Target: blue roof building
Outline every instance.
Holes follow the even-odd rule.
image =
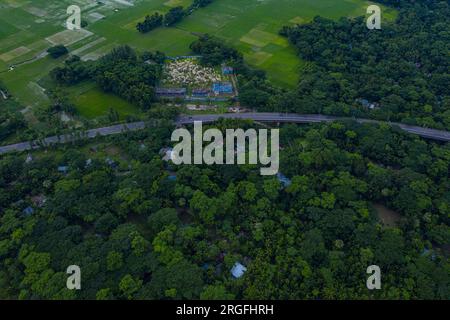
[[[58,166],[58,172],[65,173],[67,173],[69,169],[69,168],[68,166]]]
[[[356,101],[362,105],[363,107],[371,109],[375,109],[375,108],[379,107],[379,105],[378,103],[370,102],[369,100],[365,99],[357,99]]]
[[[168,176],[168,180],[174,182],[178,179],[177,178],[176,174],[172,174]]]
[[[187,91],[187,89],[185,88],[156,88],[156,90],[155,91],[158,96],[163,97],[183,97],[186,95]]]
[[[26,216],[29,216],[33,214],[34,213],[34,209],[32,207],[28,207],[24,209],[23,212]]]
[[[110,158],[109,157],[105,159],[105,161],[110,167],[115,168],[118,166],[116,162]]]
[[[423,248],[425,249],[423,250],[421,256],[430,256],[431,260],[435,260],[436,256],[436,254],[431,250],[427,248]]]
[[[192,91],[192,95],[196,97],[204,97],[209,95],[210,91],[209,89],[205,89],[199,88],[201,89],[193,89]]]
[[[357,103],[358,102],[364,107],[368,108],[370,106],[370,102],[366,99],[357,99]]]
[[[209,263],[204,263],[201,268],[206,271],[207,271],[209,267]]]
[[[223,75],[232,75],[234,73],[234,69],[233,68],[228,66],[224,66],[223,68],[222,66],[222,71]]]
[[[232,94],[233,92],[233,85],[229,82],[218,82],[213,84],[213,90],[216,95],[223,94]]]
[[[292,183],[292,181],[281,173],[278,173],[277,176],[278,179],[285,188],[291,185]]]
[[[247,269],[245,266],[238,262],[237,261],[231,270],[231,273],[234,278],[238,278],[242,277],[247,270]]]

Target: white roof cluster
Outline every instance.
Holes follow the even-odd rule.
[[[202,66],[195,62],[195,59],[184,59],[175,61],[168,64],[165,69],[166,77],[167,81],[178,84],[189,85],[198,85],[221,81],[221,77],[219,73],[212,68]]]

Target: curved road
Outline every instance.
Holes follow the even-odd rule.
[[[203,115],[181,116],[177,118],[176,125],[183,125],[192,124],[196,121],[201,121],[205,123],[213,123],[221,118],[232,119],[247,119],[262,122],[291,123],[308,123],[331,122],[338,120],[352,119],[322,115],[308,115],[276,113],[240,113],[236,114],[213,114]],[[123,132],[140,130],[145,128],[145,122],[135,122],[126,124],[111,126],[88,130],[83,135],[77,134],[47,137],[43,141],[45,146],[58,143],[67,143],[82,138],[94,138],[98,136],[106,136],[123,133]],[[441,141],[450,142],[450,132],[413,126],[397,123],[390,123],[390,125],[397,126],[407,132],[426,138]],[[4,154],[10,152],[17,152],[40,148],[40,143],[29,141],[16,144],[0,147],[0,154]],[[384,123],[379,121],[364,119],[353,119],[356,121],[360,123]]]

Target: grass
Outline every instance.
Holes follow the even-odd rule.
[[[75,104],[80,115],[90,119],[107,115],[110,108],[116,109],[121,119],[123,119],[128,115],[135,115],[141,113],[140,109],[126,101],[114,95],[105,93],[93,83],[88,82],[69,88],[69,93],[73,100],[74,104]]]
[[[159,28],[147,34],[139,34],[133,26],[148,14],[156,12],[165,13],[172,7],[180,5],[188,6],[193,0],[136,0],[134,6],[126,6],[114,1],[102,3],[89,0],[78,0],[77,4],[82,8],[82,15],[89,22],[86,37],[72,37],[63,33],[67,7],[73,4],[73,0],[50,1],[46,0],[8,0],[0,3],[0,78],[6,85],[13,96],[23,105],[32,107],[49,102],[45,95],[35,84],[58,64],[62,63],[63,59],[54,60],[47,57],[41,58],[31,63],[18,66],[14,71],[4,72],[9,66],[35,57],[52,45],[48,40],[67,42],[71,51],[78,50],[78,54],[85,59],[98,57],[117,45],[128,44],[140,51],[151,50],[160,50],[171,56],[189,54],[189,44],[197,38],[196,33],[208,33],[217,36],[240,50],[249,64],[266,71],[270,80],[283,87],[293,87],[298,82],[300,73],[305,64],[299,59],[295,50],[286,40],[278,35],[279,29],[284,25],[307,22],[317,15],[335,19],[345,16],[365,15],[367,6],[372,2],[360,0],[217,0],[207,7],[198,10],[174,27],[168,28]],[[114,104],[119,112],[125,114],[137,109],[107,95],[103,95],[97,90],[91,89],[80,94],[74,101],[82,114],[91,117],[104,113],[105,105]],[[392,11],[383,11],[384,19],[394,19],[396,12]],[[105,16],[99,20],[89,18],[92,14]]]

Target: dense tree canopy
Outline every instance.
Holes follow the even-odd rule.
[[[335,299],[371,298],[410,299],[450,299],[448,269],[448,245],[450,238],[448,216],[450,205],[449,182],[450,146],[425,141],[386,126],[348,122],[330,124],[305,126],[287,125],[281,129],[282,156],[281,172],[292,180],[290,186],[283,186],[276,177],[261,177],[256,166],[172,166],[162,161],[158,149],[167,145],[173,128],[170,123],[96,143],[96,147],[80,149],[68,147],[57,153],[40,154],[30,163],[24,163],[24,155],[10,155],[0,159],[0,264],[1,298],[194,299],[220,299],[227,298],[272,299],[324,298]],[[83,276],[82,291],[65,290],[65,269],[71,264],[80,265]],[[382,290],[368,291],[365,286],[367,265],[378,264],[383,272]],[[381,205],[396,211],[394,224],[383,223],[375,206]],[[249,267],[242,279],[234,279],[229,271],[237,260]],[[218,128],[249,127],[252,123],[230,121],[216,124]],[[112,167],[106,152],[113,147],[121,152],[112,158],[116,164]],[[56,170],[61,164],[70,167],[67,175]],[[45,205],[36,205],[35,197],[46,197]],[[25,214],[23,210],[30,205],[35,213]]]
[[[208,65],[218,65],[225,62],[235,67],[239,82],[240,102],[245,106],[264,111],[275,111],[305,113],[318,113],[354,117],[371,117],[381,120],[396,121],[428,127],[448,130],[450,126],[450,100],[449,96],[450,80],[450,61],[447,56],[450,41],[448,40],[450,7],[446,1],[432,0],[434,1],[383,1],[389,5],[396,5],[398,12],[397,21],[389,22],[384,18],[382,30],[367,30],[365,17],[353,18],[343,18],[338,21],[317,17],[309,23],[283,28],[280,33],[288,38],[298,49],[300,57],[304,62],[299,83],[295,90],[278,88],[268,81],[264,73],[248,67],[240,53],[224,41],[205,35],[191,45],[191,51],[202,56],[201,62]]]
[[[281,172],[291,183],[285,184],[279,176],[261,177],[257,165],[225,166],[187,165],[177,166],[162,160],[161,149],[169,146],[176,109],[164,105],[147,111],[147,128],[141,131],[33,152],[31,158],[24,154],[0,156],[0,299],[371,299],[450,299],[449,255],[450,233],[450,144],[428,141],[386,124],[360,123],[351,120],[322,124],[281,126]],[[349,115],[365,115],[449,129],[448,66],[448,4],[443,1],[404,1],[384,0],[385,4],[398,6],[399,14],[397,21],[373,32],[367,30],[362,19],[342,19],[336,22],[317,17],[309,24],[282,29],[283,33],[298,47],[301,58],[308,62],[296,90],[280,89],[269,82],[263,72],[248,68],[240,52],[207,34],[191,45],[192,52],[202,55],[202,64],[214,66],[226,63],[234,67],[238,75],[241,103],[259,110],[309,112]],[[124,45],[95,62],[84,62],[74,55],[50,74],[60,85],[71,85],[87,80],[95,81],[104,91],[116,94],[146,109],[154,102],[154,89],[160,77],[165,55],[159,52],[146,52],[141,55]],[[83,291],[71,291],[66,288],[66,268],[71,265],[81,266]],[[0,138],[6,137],[22,123],[19,115],[7,113],[0,118]],[[382,290],[368,291],[366,268],[378,264],[382,271]],[[255,122],[222,120],[210,126],[221,129],[258,127]],[[51,91],[51,110],[71,110],[61,91]],[[230,272],[237,261],[248,267],[242,278],[235,279]],[[359,105],[360,98],[377,103],[380,109],[366,110]],[[199,8],[212,1],[194,1]],[[173,19],[184,10],[176,9]],[[111,120],[118,116],[110,111]]]
[[[103,91],[113,93],[137,105],[144,110],[149,108],[155,100],[154,88],[161,76],[162,70],[162,64],[166,56],[158,52],[154,53],[147,53],[143,56],[138,56],[135,51],[128,46],[121,46],[114,49],[108,54],[104,56],[96,62],[82,62],[79,57],[73,56],[66,60],[64,66],[55,68],[51,72],[51,77],[58,83],[64,85],[72,85],[80,82],[84,80],[93,80],[101,87]],[[144,63],[150,60],[156,63]]]
[[[171,26],[182,20],[185,15],[185,12],[182,6],[176,6],[178,7],[171,8],[168,13],[164,16],[164,24],[167,26]]]
[[[51,57],[55,59],[60,57],[68,53],[68,49],[63,45],[58,45],[53,47],[52,47],[47,50]]]
[[[319,17],[315,18],[311,23],[283,28],[281,34],[286,35],[298,49],[301,58],[314,64],[302,70],[302,77],[297,89],[293,94],[283,97],[296,102],[289,104],[289,110],[299,112],[323,112],[329,114],[349,115],[366,113],[380,119],[399,121],[450,130],[450,60],[448,60],[450,23],[448,18],[450,14],[450,7],[447,1],[432,0],[434,1],[384,1],[385,3],[397,5],[399,11],[397,20],[390,24],[384,17],[382,30],[368,30],[363,17],[355,19],[343,18],[336,22]],[[360,101],[377,106],[373,110],[369,110]]]
[[[146,33],[162,25],[164,19],[163,15],[162,15],[158,13],[155,13],[151,16],[147,15],[144,21],[143,22],[139,22],[136,27],[138,31],[142,33]]]

